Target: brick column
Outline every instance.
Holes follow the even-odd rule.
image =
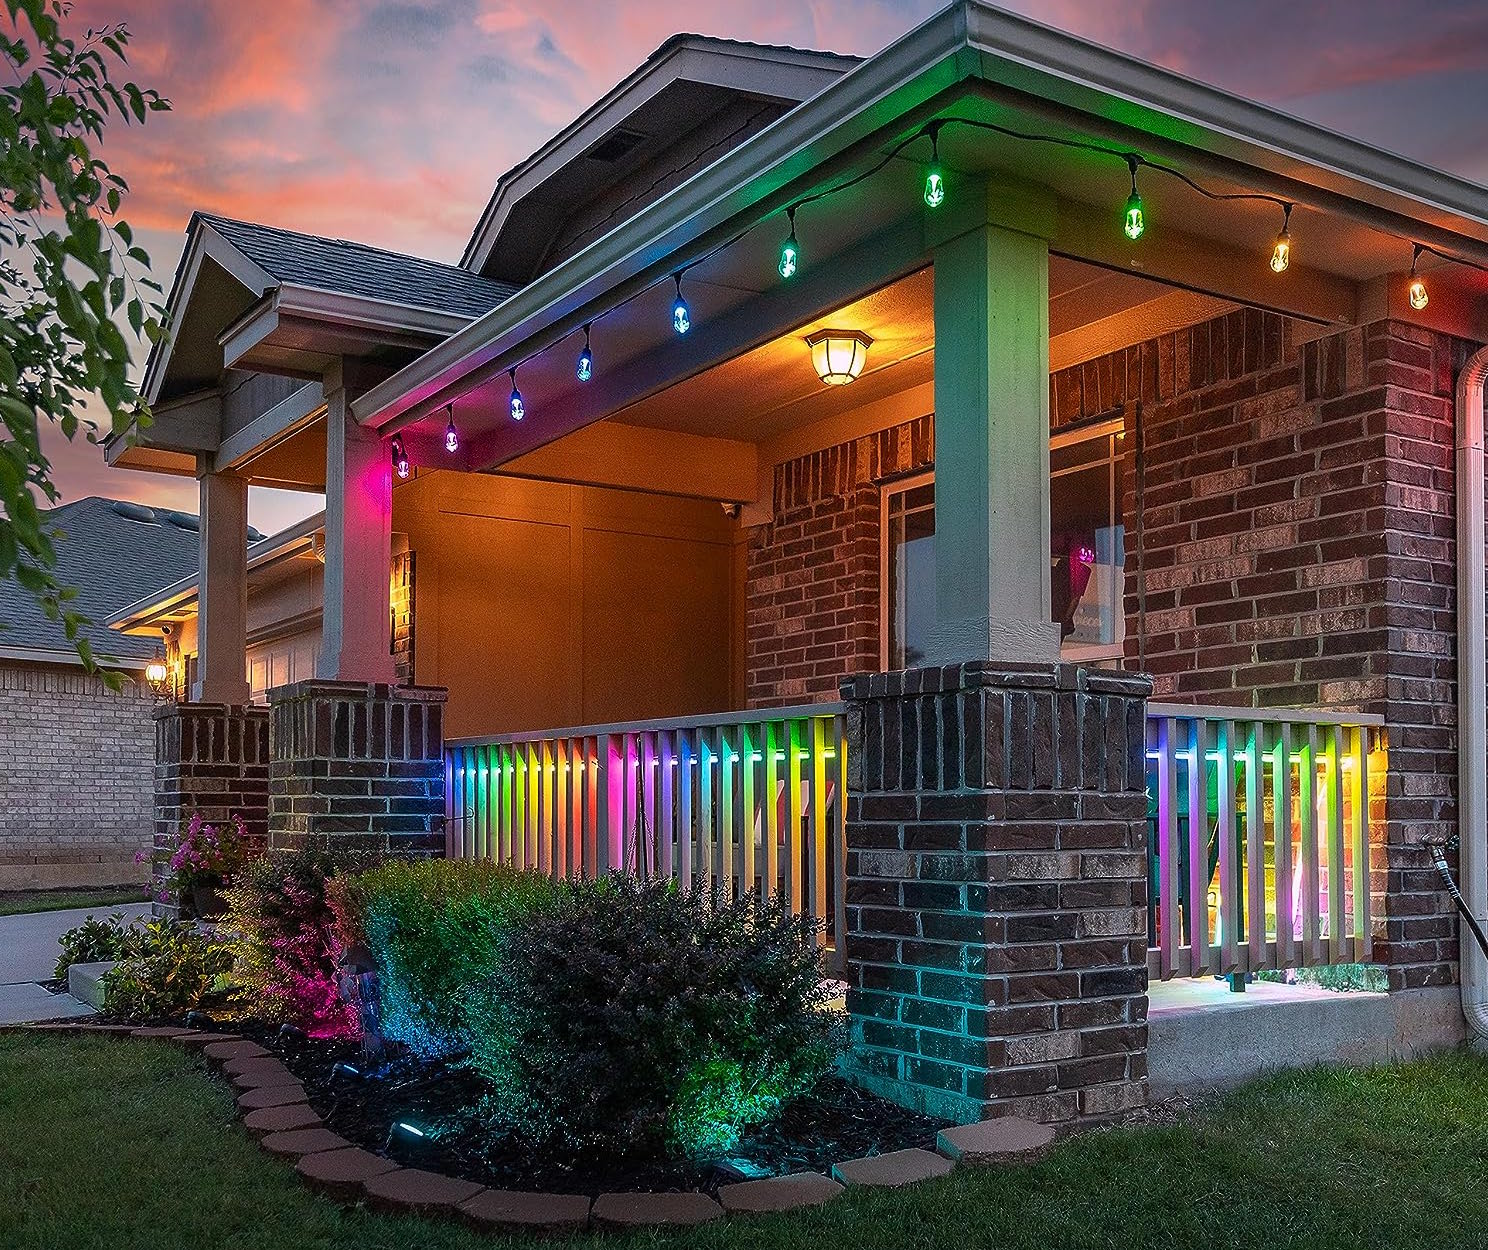
[[[314,843],[358,852],[371,851],[411,856],[432,856],[444,854],[445,783],[442,718],[445,689],[343,681],[311,680],[271,690],[272,756],[269,772],[268,825],[271,845],[276,849]]]
[[[852,678],[842,686],[848,708],[847,955],[853,1074],[863,1085],[901,1104],[965,1122],[1015,1113],[1047,1122],[1097,1118],[1143,1104],[1146,1092],[1146,915],[1145,678],[1063,665],[1009,666],[980,662]]]
[[[155,707],[154,844],[152,876],[157,895],[164,891],[170,852],[195,812],[214,825],[240,814],[250,835],[263,840],[267,834],[269,774],[269,710],[249,705],[170,702]]]

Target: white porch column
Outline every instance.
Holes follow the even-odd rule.
[[[994,225],[978,224],[940,244],[934,251],[936,619],[929,646],[929,662],[940,665],[981,658],[1007,662],[1048,662],[1059,657],[1059,631],[1050,618],[1050,547],[1048,427],[1048,245],[1043,237]]]
[[[250,689],[246,674],[247,480],[230,475],[206,472],[199,477],[199,572],[198,659],[197,677],[192,688],[193,701],[244,706],[250,700]]]
[[[350,412],[348,394],[344,386],[332,386],[327,379],[327,460],[323,631],[317,678],[392,684],[395,673],[390,644],[391,509],[392,474],[388,451],[377,433],[357,425]]]

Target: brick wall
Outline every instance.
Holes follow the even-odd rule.
[[[1472,345],[1400,323],[1377,323],[1302,342],[1294,324],[1277,314],[1240,310],[1061,371],[1051,376],[1051,421],[1056,429],[1126,407],[1127,665],[1153,674],[1156,699],[1212,704],[1324,706],[1382,714],[1388,723],[1389,771],[1375,782],[1374,836],[1385,845],[1375,893],[1386,902],[1376,948],[1396,987],[1448,983],[1456,977],[1455,919],[1420,844],[1455,832],[1455,641],[1452,407],[1456,375]],[[835,679],[879,666],[880,486],[885,480],[933,465],[933,424],[925,419],[776,467],[773,522],[750,532],[746,628],[747,686],[751,707],[833,697]],[[1139,629],[1134,414],[1141,398],[1146,454],[1144,529],[1145,635]]]
[[[1051,379],[1052,420],[1059,426],[1127,404],[1127,442],[1135,450],[1134,402],[1141,399],[1146,467],[1139,579],[1137,483],[1130,454],[1126,478],[1128,666],[1154,675],[1156,699],[1249,706],[1333,707],[1382,714],[1388,726],[1389,773],[1375,782],[1373,837],[1385,847],[1375,885],[1386,917],[1376,948],[1397,988],[1455,981],[1456,943],[1454,913],[1420,845],[1455,833],[1455,558],[1453,492],[1453,388],[1471,345],[1397,322],[1377,323],[1298,344],[1291,323],[1275,314],[1244,309],[1061,372]],[[1146,629],[1138,629],[1144,582]]]
[[[930,466],[934,425],[928,417],[776,466],[774,478],[772,522],[750,530],[747,551],[746,639],[747,697],[751,708],[836,699],[842,676],[880,668],[880,599],[881,517],[880,482]]]
[[[146,870],[134,862],[136,852],[149,846],[151,838],[154,734],[151,697],[142,682],[126,681],[122,691],[110,691],[101,680],[64,666],[0,665],[0,889],[111,884],[142,880]]]

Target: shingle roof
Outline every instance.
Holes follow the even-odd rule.
[[[206,223],[279,282],[392,301],[477,318],[513,294],[515,288],[457,267],[357,243],[200,213],[195,216]]]
[[[60,534],[55,539],[58,582],[79,592],[70,605],[94,622],[87,630],[96,654],[124,660],[146,660],[157,654],[157,639],[125,636],[105,627],[102,622],[111,613],[187,575],[198,567],[198,520],[194,515],[98,497],[90,497],[52,509],[44,518]],[[29,595],[11,579],[0,580],[0,649],[19,648],[58,652],[61,660],[73,652],[60,623],[48,620]],[[262,535],[250,529],[249,541],[261,541]]]

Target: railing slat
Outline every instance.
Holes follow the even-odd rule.
[[[1247,732],[1245,762],[1246,803],[1245,824],[1245,863],[1246,929],[1248,953],[1248,968],[1253,971],[1264,966],[1266,939],[1266,902],[1265,827],[1262,778],[1264,766],[1261,724],[1251,721]]]
[[[691,730],[679,729],[676,735],[678,814],[678,880],[683,889],[690,889],[693,883],[696,838],[693,796],[697,769],[696,761],[695,736]]]
[[[828,814],[827,771],[827,726],[823,718],[817,717],[810,721],[811,735],[811,793],[809,798],[811,818],[811,843],[810,864],[811,872],[810,915],[824,925],[827,911],[826,852]]]
[[[1238,947],[1239,909],[1235,865],[1234,861],[1238,843],[1235,810],[1234,760],[1232,754],[1234,723],[1223,719],[1217,726],[1217,794],[1218,832],[1217,837],[1220,902],[1219,933],[1220,958],[1218,972],[1229,973],[1240,970]]]
[[[1272,796],[1274,819],[1275,905],[1277,963],[1286,968],[1295,964],[1292,838],[1292,725],[1283,722],[1276,729],[1272,774]]]
[[[756,759],[758,740],[749,725],[742,725],[739,731],[740,804],[741,816],[739,824],[740,852],[740,876],[735,893],[737,897],[755,896],[756,850],[757,826],[756,815]]]
[[[1318,810],[1319,804],[1318,781],[1319,751],[1319,735],[1317,726],[1308,726],[1306,756],[1302,770],[1299,802],[1302,825],[1302,849],[1304,881],[1303,926],[1303,957],[1308,964],[1322,963],[1320,902],[1321,868]]]
[[[1326,732],[1326,791],[1328,882],[1328,947],[1330,962],[1342,962],[1346,951],[1344,906],[1347,884],[1344,862],[1344,839],[1341,773],[1342,760],[1337,726],[1329,726]]]
[[[1370,870],[1370,803],[1368,757],[1368,730],[1361,726],[1352,729],[1352,757],[1354,761],[1353,879],[1354,889],[1354,958],[1360,962],[1368,962],[1372,956],[1371,887]]]
[[[1178,802],[1176,721],[1166,718],[1157,723],[1156,746],[1158,782],[1158,938],[1161,975],[1165,978],[1173,976],[1178,934],[1178,856],[1177,852]]]
[[[1197,976],[1209,972],[1211,960],[1209,939],[1210,925],[1208,896],[1210,876],[1208,864],[1208,746],[1207,721],[1193,716],[1189,727],[1188,855],[1190,975]]]

